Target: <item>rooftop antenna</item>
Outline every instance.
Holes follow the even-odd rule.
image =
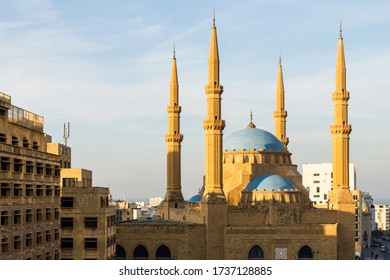
[[[64,145],[67,146],[67,140],[70,136],[70,124],[68,121],[67,125],[65,122],[64,125],[64,129],[63,133],[64,143],[65,141]]]

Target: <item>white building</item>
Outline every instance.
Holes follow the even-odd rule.
[[[390,210],[389,212],[390,207],[389,205],[381,204],[374,204],[375,211],[375,215],[376,229],[379,230],[389,230],[390,228]]]
[[[375,214],[374,201],[372,197],[368,192],[363,192],[364,198],[370,209],[371,217],[371,231],[376,230]]]
[[[331,190],[333,182],[333,167],[332,163],[323,163],[319,164],[303,164],[302,168],[303,180],[303,184],[309,192],[310,198],[314,205],[322,204],[326,204],[328,200],[328,192]],[[349,166],[349,185],[351,190],[356,190],[356,179],[355,166],[351,163]]]

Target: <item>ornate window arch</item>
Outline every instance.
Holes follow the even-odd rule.
[[[313,259],[313,252],[311,248],[307,245],[305,245],[301,247],[298,253],[298,259],[301,260],[308,260]]]
[[[133,259],[138,260],[145,260],[149,259],[149,255],[148,251],[144,245],[140,244],[134,249],[133,254]]]
[[[264,259],[264,253],[261,247],[257,245],[253,245],[255,246],[252,246],[248,253],[248,259],[253,260],[257,260]]]
[[[158,260],[170,260],[171,258],[171,252],[169,248],[165,245],[160,245],[157,249],[155,258]]]

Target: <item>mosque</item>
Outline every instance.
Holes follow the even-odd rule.
[[[263,259],[267,260],[286,259],[290,260],[307,259],[335,260],[340,259],[354,259],[355,224],[354,220],[355,204],[349,188],[349,135],[352,127],[348,122],[348,105],[349,93],[346,88],[346,71],[342,33],[340,28],[336,65],[336,86],[332,96],[334,104],[334,123],[330,128],[332,136],[333,188],[329,193],[329,200],[327,208],[315,208],[309,198],[308,192],[302,184],[302,177],[293,163],[288,148],[289,139],[286,135],[286,121],[287,113],[284,102],[284,90],[282,66],[279,60],[276,94],[276,108],[273,114],[274,120],[274,134],[256,127],[251,119],[247,127],[223,138],[224,121],[221,114],[221,96],[224,88],[220,83],[220,76],[217,31],[214,18],[211,30],[210,52],[208,64],[208,82],[205,87],[207,112],[203,125],[205,132],[205,174],[203,186],[200,191],[187,201],[183,198],[181,186],[181,144],[184,136],[180,133],[180,119],[181,107],[179,103],[178,77],[175,53],[173,57],[170,87],[170,101],[167,107],[168,119],[168,132],[165,136],[167,151],[167,181],[165,198],[158,208],[159,216],[151,219],[128,221],[117,224],[117,255],[119,259],[169,259],[182,260]]]

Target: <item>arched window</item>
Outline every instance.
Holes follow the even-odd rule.
[[[124,249],[121,245],[117,244],[116,245],[116,260],[126,260],[126,253]]]
[[[171,253],[168,247],[164,245],[162,245],[157,249],[156,254],[156,259],[159,260],[167,260],[171,259]]]
[[[301,248],[298,253],[298,259],[303,260],[313,259],[313,254],[312,250],[309,246],[305,245],[302,247]]]
[[[248,254],[248,259],[253,260],[265,259],[264,258],[264,253],[261,247],[257,245],[254,245],[250,250]]]
[[[138,245],[134,250],[133,255],[133,259],[138,260],[147,260],[149,258],[147,249],[142,245]]]

